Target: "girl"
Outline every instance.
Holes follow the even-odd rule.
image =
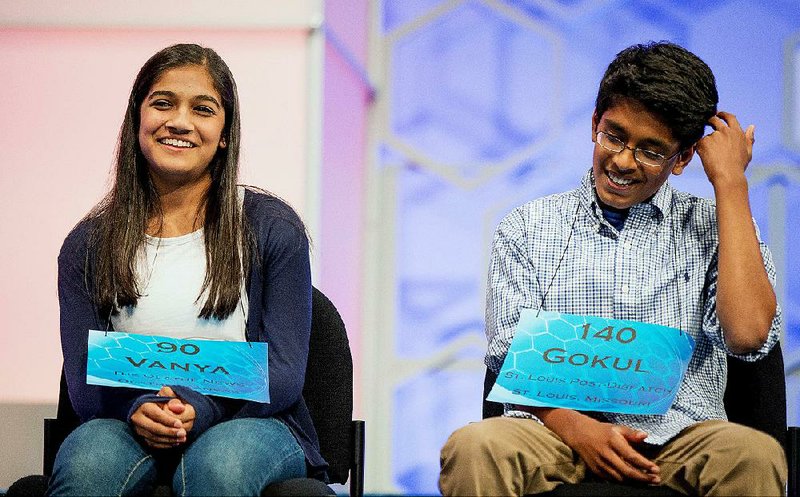
[[[291,478],[324,475],[326,464],[319,453],[317,438],[302,396],[310,330],[311,294],[308,242],[303,224],[291,208],[272,195],[236,186],[240,137],[239,106],[235,83],[227,65],[212,49],[182,43],[159,51],[144,64],[134,82],[120,134],[113,187],[103,200],[70,232],[63,245],[58,259],[62,349],[70,400],[83,423],[66,438],[58,453],[48,493],[55,495],[127,495],[151,491],[157,479],[170,479],[176,495],[257,495],[270,483]],[[269,342],[270,404],[208,396],[186,387],[165,385],[158,392],[86,384],[87,345],[89,329],[201,339]]]

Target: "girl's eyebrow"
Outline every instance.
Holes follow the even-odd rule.
[[[193,99],[208,102],[215,104],[218,108],[222,108],[221,104],[213,96],[201,94],[193,97]],[[173,98],[177,97],[174,92],[167,90],[157,90],[148,95],[148,100],[158,96],[163,96]]]
[[[152,92],[152,93],[148,95],[148,99],[151,99],[157,96],[175,97],[176,95],[175,93],[170,91],[164,90],[157,90]]]
[[[197,100],[203,101],[210,102],[214,104],[219,108],[222,108],[221,104],[212,96],[208,95],[198,95],[194,97]]]

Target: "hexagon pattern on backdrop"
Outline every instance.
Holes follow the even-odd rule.
[[[484,349],[483,322],[485,279],[492,234],[499,220],[511,209],[535,197],[576,187],[591,161],[590,120],[598,83],[607,64],[620,49],[637,42],[668,39],[688,47],[708,62],[716,74],[721,98],[720,107],[738,114],[743,121],[756,123],[758,140],[750,168],[753,211],[778,263],[780,300],[784,311],[784,346],[790,377],[789,421],[800,423],[800,283],[798,230],[789,228],[800,216],[800,13],[795,0],[717,0],[708,2],[623,0],[383,0],[380,12],[385,87],[378,97],[385,99],[376,118],[381,130],[376,166],[380,175],[390,175],[394,202],[385,221],[393,227],[395,245],[392,250],[396,280],[394,314],[390,316],[394,348],[380,353],[407,367],[394,378],[390,414],[392,483],[404,493],[437,493],[439,450],[453,429],[480,418]],[[713,194],[696,159],[684,175],[672,181],[676,187],[707,197]]]

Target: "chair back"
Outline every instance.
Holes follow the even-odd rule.
[[[728,373],[724,401],[726,412],[731,421],[758,429],[775,437],[782,446],[786,446],[787,429],[786,388],[784,363],[780,343],[777,343],[766,357],[754,362],[748,362],[728,356]]]
[[[333,303],[317,288],[313,288],[312,305],[312,318],[310,344],[303,394],[319,439],[321,454],[329,464],[328,475],[332,482],[345,483],[348,479],[354,447],[351,429],[353,402],[353,366],[349,343],[344,323]]]
[[[728,374],[724,400],[726,412],[730,421],[756,428],[773,436],[785,447],[787,428],[785,375],[780,342],[765,357],[757,361],[749,362],[728,356]],[[487,369],[484,381],[483,404],[483,418],[503,415],[503,404],[485,400],[498,376]]]

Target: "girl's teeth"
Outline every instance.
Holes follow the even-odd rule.
[[[193,145],[189,142],[176,139],[163,139],[162,143],[173,146],[180,147],[189,148]]]

